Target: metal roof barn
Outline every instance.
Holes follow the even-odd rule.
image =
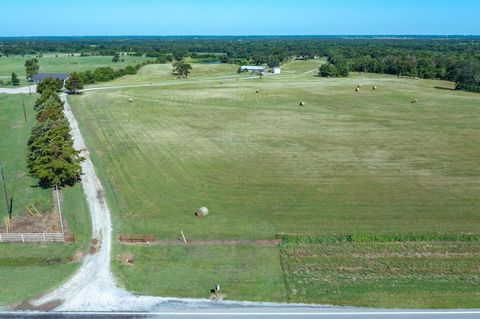
[[[69,76],[69,74],[63,73],[39,73],[32,76],[31,80],[37,82],[39,82],[45,79],[51,77],[49,78],[57,79],[63,81],[65,81]]]
[[[266,69],[265,67],[261,66],[242,66],[239,68],[243,71],[265,71]]]

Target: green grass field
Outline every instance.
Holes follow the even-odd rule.
[[[123,68],[127,66],[139,63],[148,59],[145,57],[121,56],[124,61],[112,62],[112,56],[92,56],[80,57],[78,54],[73,57],[65,54],[58,54],[58,58],[53,54],[48,54],[41,57],[37,57],[40,67],[39,72],[54,73],[69,73],[77,71],[94,70],[95,68],[108,66],[114,69]],[[6,57],[0,57],[0,80],[7,81],[11,80],[11,73],[14,72],[21,78],[21,85],[26,85],[24,64],[26,60],[35,56],[14,56]]]
[[[37,96],[36,94],[30,95],[24,94],[23,98],[27,115],[27,122],[25,122],[22,104],[22,95],[10,95],[0,94],[0,129],[2,133],[2,137],[0,140],[0,159],[3,163],[8,192],[9,196],[13,198],[12,205],[13,215],[19,215],[24,213],[26,204],[33,204],[42,213],[50,212],[53,204],[53,202],[51,190],[42,189],[36,186],[36,180],[28,175],[26,170],[27,142],[30,135],[31,129],[35,122],[35,112],[33,109],[33,105]],[[2,223],[5,213],[5,203],[2,192],[2,199],[0,202],[0,210]]]
[[[369,243],[343,243],[331,244],[281,245],[281,253],[285,274],[289,302],[298,302],[381,307],[386,308],[404,307],[409,308],[479,308],[480,292],[477,288],[480,284],[478,264],[480,263],[479,243],[459,242],[431,242]]]
[[[20,301],[37,295],[56,286],[73,274],[78,267],[80,263],[70,262],[70,258],[79,250],[85,250],[90,232],[90,224],[88,210],[81,186],[63,189],[63,201],[62,205],[64,216],[68,223],[69,229],[76,237],[76,243],[67,245],[59,244],[44,245],[0,244],[0,280],[2,288],[0,294],[0,306]],[[32,108],[36,95],[24,95],[28,122],[24,121],[21,99],[21,95],[0,95],[0,158],[5,166],[7,187],[9,195],[13,197],[13,216],[20,216],[27,213],[25,208],[26,204],[34,204],[41,213],[50,213],[53,207],[52,198],[52,190],[46,190],[36,187],[36,181],[28,176],[26,172],[26,158],[27,148],[26,143],[36,116]],[[2,224],[5,214],[5,204],[2,193],[0,204],[0,211]]]
[[[285,65],[282,75],[260,79],[245,74],[237,75],[235,66],[215,65],[193,65],[193,75],[187,80],[173,80],[168,65],[148,65],[135,76],[129,76],[104,84],[106,86],[147,84],[147,87],[122,88],[88,92],[70,99],[98,172],[106,186],[108,198],[113,211],[114,233],[154,233],[159,239],[176,239],[184,231],[188,239],[272,239],[279,233],[295,233],[316,235],[362,233],[478,233],[480,218],[477,199],[480,193],[479,95],[451,90],[452,83],[441,81],[399,79],[391,76],[366,74],[336,79],[319,78],[311,74],[323,61],[292,61]],[[116,254],[130,250],[135,256],[135,266],[124,266],[115,258],[114,269],[121,283],[136,292],[146,294],[207,297],[211,285],[218,281],[233,289],[224,292],[232,299],[319,302],[356,305],[458,307],[473,305],[472,298],[451,297],[459,280],[458,273],[443,271],[464,263],[464,259],[440,256],[431,262],[441,264],[436,275],[408,279],[412,289],[401,289],[393,284],[399,277],[387,271],[382,260],[373,260],[380,265],[372,271],[379,279],[375,281],[364,280],[354,286],[347,280],[325,284],[324,290],[315,292],[323,282],[313,282],[324,274],[323,268],[313,269],[312,281],[299,296],[291,289],[292,273],[285,269],[286,285],[281,286],[278,270],[280,257],[293,265],[287,249],[265,249],[265,258],[256,259],[253,272],[247,267],[247,277],[235,265],[244,260],[249,261],[252,248],[206,247],[197,248],[116,246]],[[470,263],[466,268],[472,270],[461,291],[467,296],[478,283],[478,276]],[[330,263],[331,274],[340,273],[346,260],[328,259],[318,263]],[[199,206],[208,206],[211,215],[201,221],[193,214]],[[196,260],[221,259],[219,266],[207,262],[200,267]],[[474,258],[468,261],[478,262],[479,245],[472,245]],[[186,287],[174,289],[171,283],[183,281],[188,278]],[[408,254],[391,262],[409,263],[411,259]],[[338,246],[339,250],[361,251],[365,248]],[[407,246],[408,253],[415,254],[417,246]],[[359,93],[353,92],[358,83],[364,85]],[[299,107],[299,101],[305,101],[306,107]],[[397,249],[386,245],[384,250]],[[207,275],[199,274],[198,267]]]
[[[208,298],[210,294],[210,289],[220,282],[227,299],[233,300],[272,301],[285,301],[286,295],[284,280],[278,252],[275,247],[254,247],[247,245],[243,246],[176,247],[151,247],[147,249],[137,246],[118,246],[114,254],[113,268],[117,275],[120,282],[129,290],[136,293],[147,295]],[[120,262],[121,253],[132,253],[136,261],[133,266],[127,266]]]

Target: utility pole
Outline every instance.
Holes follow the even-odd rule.
[[[58,211],[60,221],[61,231],[64,235],[64,227],[62,214],[60,198],[59,190],[58,185],[55,186],[56,192],[56,196]]]
[[[24,98],[23,94],[21,94],[22,102],[24,117],[25,122],[27,122],[27,118],[25,106]]]
[[[8,218],[12,217],[10,215],[10,202],[8,198],[8,194],[7,191],[5,178],[4,173],[3,165],[1,161],[0,162],[0,174],[2,179],[3,191],[5,199],[5,207],[6,217]]]
[[[27,77],[27,81],[29,89],[29,93],[30,97],[32,92],[31,91],[30,83],[31,85],[31,77],[30,79],[27,75],[26,79]]]

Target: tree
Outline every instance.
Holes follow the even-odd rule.
[[[77,94],[78,90],[83,89],[83,83],[82,79],[77,72],[73,72],[69,77],[67,80],[65,85],[68,90],[74,94]]]
[[[326,77],[336,77],[337,75],[337,71],[336,67],[332,64],[328,63],[324,63],[319,69],[319,76]]]
[[[462,61],[456,64],[450,71],[449,78],[456,82],[456,90],[462,90],[474,92],[480,92],[480,63],[473,60],[469,61]]]
[[[62,109],[63,107],[63,103],[60,99],[56,93],[56,91],[51,89],[47,89],[43,90],[39,98],[35,101],[34,108],[35,111],[39,112],[45,107],[46,103],[50,98],[55,99],[56,103],[62,104]]]
[[[11,79],[12,85],[16,86],[19,85],[20,82],[16,74],[17,73],[12,72],[11,77]]]
[[[60,79],[55,79],[51,77],[48,77],[44,79],[37,85],[37,92],[41,94],[43,91],[47,90],[54,91],[58,91],[62,89],[63,85],[63,81],[59,80]]]
[[[38,73],[39,67],[38,60],[35,58],[31,58],[33,59],[26,60],[24,65],[26,69],[26,76],[29,81],[34,75]]]
[[[79,181],[81,172],[80,162],[84,159],[79,156],[79,152],[74,149],[73,145],[73,141],[69,132],[68,121],[63,118],[56,121],[50,120],[37,124],[32,131],[32,135],[28,142],[29,152],[27,160],[27,165],[31,175],[39,179],[39,186],[46,188],[50,188],[56,186],[72,185]]]
[[[117,53],[116,52],[112,59],[112,62],[119,62],[120,58],[119,54]]]
[[[115,72],[112,68],[108,67],[101,67],[94,70],[93,75],[95,82],[104,82],[109,81],[115,78]]]
[[[45,90],[35,104],[35,108],[37,111],[37,123],[33,126],[30,138],[27,143],[28,148],[27,165],[30,175],[38,179],[41,187],[48,188],[59,186],[72,185],[79,181],[81,173],[81,168],[80,164],[84,159],[79,156],[79,151],[75,150],[73,146],[73,141],[68,122],[63,113],[63,103],[52,90]]]
[[[173,69],[174,67],[173,74],[175,75],[182,76],[180,77],[184,76],[188,78],[188,75],[191,73],[192,67],[190,64],[186,63],[183,61],[177,61],[173,63]]]
[[[177,49],[179,50],[175,50],[172,54],[173,58],[177,61],[181,61],[186,57],[188,56],[188,51],[184,49]]]

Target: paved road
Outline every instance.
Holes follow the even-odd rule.
[[[327,308],[322,310],[307,308],[294,308],[277,309],[273,310],[268,308],[248,309],[239,308],[235,309],[206,310],[194,312],[160,312],[152,313],[130,312],[77,312],[31,313],[27,312],[21,313],[17,313],[0,312],[0,318],[13,318],[40,319],[49,318],[66,319],[89,318],[99,319],[128,318],[173,318],[186,319],[213,318],[218,319],[237,318],[260,319],[270,318],[291,319],[310,318],[333,319],[445,319],[476,319],[480,318],[480,310],[453,310],[449,311],[417,310],[356,310],[349,308]]]

